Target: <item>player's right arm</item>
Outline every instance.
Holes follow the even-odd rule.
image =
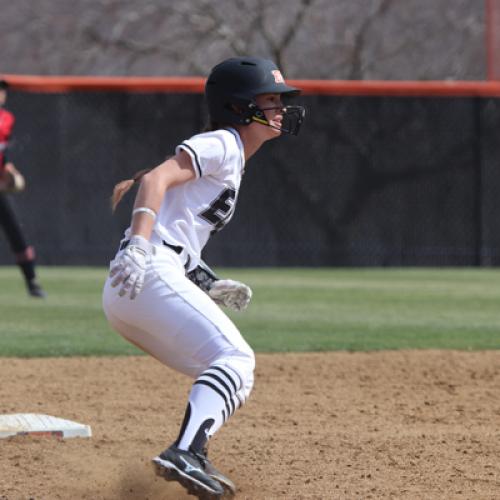
[[[191,159],[187,153],[181,150],[181,151],[144,175],[141,180],[135,201],[134,210],[142,207],[146,207],[155,213],[159,212],[166,190],[189,181],[195,179],[195,174]],[[147,240],[150,238],[154,224],[154,219],[149,213],[142,211],[138,211],[132,216],[131,234],[143,237]]]
[[[134,206],[131,227],[131,237],[124,251],[112,262],[109,274],[112,279],[111,286],[116,287],[121,285],[118,292],[120,296],[129,295],[130,299],[134,299],[140,292],[143,286],[147,263],[152,249],[149,241],[157,214],[160,209],[163,198],[167,189],[184,183],[196,178],[190,156],[186,153],[181,151],[142,176]]]

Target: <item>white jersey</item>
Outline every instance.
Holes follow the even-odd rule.
[[[176,147],[176,153],[183,150],[191,157],[196,179],[167,190],[155,223],[152,239],[153,243],[163,242],[184,248],[187,270],[193,270],[199,263],[202,250],[213,232],[220,230],[233,216],[245,164],[244,148],[238,132],[230,128],[197,134]]]

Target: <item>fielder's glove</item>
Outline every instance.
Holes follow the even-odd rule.
[[[15,167],[12,163],[6,163],[4,167],[0,167],[0,192],[17,193],[23,191],[25,187],[25,180],[23,176]]]
[[[134,236],[130,239],[129,243],[121,255],[111,262],[109,277],[113,278],[111,285],[112,287],[116,287],[121,284],[118,294],[120,296],[129,295],[132,300],[139,294],[143,286],[146,268],[151,252],[151,245],[149,241],[140,236]]]
[[[187,277],[201,289],[205,292],[219,305],[223,305],[231,309],[238,311],[244,310],[248,305],[252,296],[252,290],[246,285],[240,282],[232,280],[220,280],[215,273],[204,261],[200,261],[200,264],[192,271],[187,273]]]
[[[216,280],[208,292],[208,294],[216,303],[237,311],[241,311],[247,308],[252,296],[252,289],[243,283],[228,279],[223,280]]]

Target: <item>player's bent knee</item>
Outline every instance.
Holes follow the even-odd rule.
[[[255,355],[250,349],[243,352],[239,351],[226,355],[213,363],[212,366],[225,370],[230,381],[235,394],[240,403],[240,406],[244,404],[250,395],[254,382]]]

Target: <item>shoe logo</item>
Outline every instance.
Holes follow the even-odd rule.
[[[195,471],[197,471],[201,473],[204,472],[199,468],[195,467],[188,462],[181,456],[179,458],[184,462],[186,466],[185,468],[185,472],[189,473]]]

